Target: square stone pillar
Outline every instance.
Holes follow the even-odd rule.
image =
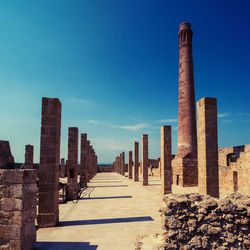
[[[124,175],[125,175],[125,152],[122,152],[121,155],[121,174]]]
[[[142,134],[142,184],[144,185],[148,185],[148,135],[144,134],[143,136]]]
[[[86,170],[87,172],[87,134],[81,134],[81,145],[80,166],[80,186],[82,187],[86,187],[87,185]]]
[[[39,227],[51,227],[56,225],[59,220],[59,172],[60,150],[61,121],[61,104],[58,98],[42,98],[42,114],[41,131],[40,154],[39,179],[39,198],[38,215],[37,222]]]
[[[65,160],[63,157],[61,160],[61,164],[60,167],[61,165],[60,172],[60,177],[63,178],[67,175],[66,172]]]
[[[162,195],[172,193],[172,171],[171,162],[172,158],[171,151],[171,126],[162,126],[161,129],[161,165],[160,163],[161,169],[161,179]]]
[[[134,181],[139,181],[139,168],[138,170],[139,166],[139,144],[138,142],[134,142]]]
[[[87,159],[86,163],[87,161],[87,169],[86,174],[87,182],[89,182],[91,178],[90,177],[90,142],[91,141],[87,140],[87,156],[86,161]]]
[[[25,164],[24,168],[27,169],[33,169],[33,153],[34,149],[33,145],[26,145],[25,148],[25,161],[24,166]]]
[[[129,151],[128,154],[128,175],[129,179],[132,179],[132,151]]]
[[[68,161],[67,168],[68,174],[67,172],[68,180],[68,200],[73,200],[77,199],[77,191],[78,171],[78,128],[76,127],[69,127],[68,130]]]
[[[36,237],[36,230],[35,223],[37,208],[36,210],[37,200],[37,183],[36,170],[22,169],[0,169],[0,181],[1,185],[0,194],[0,249],[27,250],[35,249]]]
[[[219,189],[218,166],[218,148],[217,125],[217,102],[216,98],[205,97],[197,102],[197,117],[198,139],[198,183],[199,193],[206,194],[210,195],[216,198],[219,198]]]

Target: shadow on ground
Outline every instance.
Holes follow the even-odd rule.
[[[90,242],[37,242],[36,245],[36,250],[73,250],[71,249],[78,250],[96,250],[98,246],[96,245],[90,245]]]
[[[133,217],[119,218],[105,219],[87,220],[66,221],[59,222],[57,225],[57,227],[71,226],[84,225],[102,224],[115,223],[135,222],[150,221],[151,221],[154,219],[150,216],[146,216],[142,217]]]
[[[132,198],[132,196],[112,196],[110,197],[98,197],[84,198],[80,198],[80,200],[87,200],[102,199],[110,199],[125,198]]]
[[[92,188],[95,187],[93,188],[100,187],[126,187],[129,185],[114,185],[112,186],[89,186],[87,187]]]

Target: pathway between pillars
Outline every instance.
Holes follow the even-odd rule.
[[[64,204],[60,204],[60,222],[58,226],[53,228],[42,228],[37,231],[37,249],[56,250],[80,249],[93,250],[112,250],[110,249],[118,250],[122,249],[126,250],[135,249],[136,236],[148,234],[161,233],[161,220],[159,210],[162,204],[162,199],[160,192],[161,183],[159,178],[153,177],[149,177],[149,186],[142,186],[141,181],[137,182],[115,173],[98,173],[88,184],[89,188],[87,191],[89,194],[81,198],[78,203],[74,204],[71,202]]]

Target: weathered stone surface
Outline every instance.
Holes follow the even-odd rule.
[[[134,142],[134,171],[133,178],[134,176],[134,181],[139,181],[139,168],[138,170],[139,162],[139,144],[138,142]]]
[[[172,192],[172,171],[171,162],[172,158],[171,151],[171,126],[162,126],[161,129],[161,177],[162,195],[164,195]]]
[[[25,159],[24,168],[27,169],[33,169],[33,159],[34,149],[33,145],[26,145],[25,148]]]
[[[214,197],[219,198],[219,187],[218,164],[218,149],[217,126],[217,102],[216,98],[205,97],[197,102],[197,114],[198,136],[198,179],[199,193],[206,194],[210,195]]]
[[[11,153],[10,144],[9,146],[9,141],[6,141],[0,140],[0,169],[10,169],[14,168],[14,158]]]
[[[124,175],[125,175],[125,152],[122,152],[121,155],[121,174]]]
[[[68,193],[67,198],[69,200],[73,200],[77,199],[77,192],[78,168],[78,128],[76,127],[69,127],[68,130],[68,152],[67,171],[67,178],[68,176],[67,183],[67,189]]]
[[[142,154],[142,184],[144,185],[148,185],[148,166],[149,168],[148,161],[148,135],[144,134],[142,136],[142,152],[141,150]]]
[[[39,227],[48,227],[55,226],[59,220],[59,206],[58,208],[59,200],[59,172],[60,150],[61,121],[61,104],[58,98],[42,98],[42,113],[41,130],[40,153],[39,180],[39,197],[38,216],[37,220]]]
[[[129,151],[128,154],[128,175],[129,179],[132,179],[132,151]]]
[[[0,249],[13,249],[17,250],[30,249],[34,249],[36,240],[36,230],[35,226],[37,198],[36,170],[21,169],[19,170],[0,169],[1,182],[0,201]]]
[[[87,179],[86,175],[87,167],[87,134],[85,133],[86,134],[81,134],[81,143],[80,160],[80,181],[81,187],[85,187],[87,184]]]

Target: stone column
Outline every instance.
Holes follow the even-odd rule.
[[[180,24],[180,29],[178,34],[179,40],[179,91],[178,122],[178,152],[173,163],[173,172],[175,181],[177,185],[186,186],[196,186],[198,182],[197,157],[197,143],[196,126],[195,103],[194,80],[193,68],[192,45],[192,37],[193,33],[191,29],[191,25],[187,22]]]
[[[26,145],[25,148],[25,169],[33,169],[33,145]]]
[[[87,134],[85,133],[86,134],[81,134],[81,145],[80,166],[80,186],[82,187],[86,187],[87,185],[86,171],[87,169]]]
[[[78,191],[77,189],[78,173],[78,128],[76,127],[69,127],[68,130],[68,161],[67,165],[68,173],[67,172],[68,180],[68,187],[67,185],[68,191],[68,200],[73,200],[77,199],[77,195]]]
[[[139,144],[138,142],[134,142],[134,181],[139,181],[139,168],[138,170],[139,162]]]
[[[124,175],[125,175],[125,152],[122,152],[121,155],[121,174]]]
[[[129,151],[128,154],[128,175],[129,179],[132,179],[132,151]]]
[[[198,144],[198,181],[199,193],[206,194],[210,195],[216,198],[219,198],[219,189],[218,166],[218,149],[217,126],[217,102],[216,98],[205,97],[197,102],[197,110]]]
[[[63,178],[67,175],[66,172],[65,159],[63,158],[62,157],[61,162],[60,177]]]
[[[37,202],[37,185],[36,170],[26,169],[0,169],[0,181],[1,185],[0,196],[0,249],[27,250],[35,249],[36,237],[36,231],[35,222],[37,210],[36,208]]]
[[[148,185],[148,135],[144,134],[142,136],[142,184],[144,185]]]
[[[161,129],[161,172],[161,179],[162,195],[172,193],[172,176],[171,157],[171,126],[162,126]]]
[[[38,215],[37,222],[39,227],[51,227],[56,225],[59,220],[59,172],[60,150],[61,121],[61,102],[56,98],[42,98],[42,113],[41,130],[40,153],[39,180],[39,198]]]
[[[89,166],[91,165],[90,158],[90,142],[91,141],[87,140],[87,169],[86,174],[87,182],[89,182],[91,178],[90,175],[91,177],[90,171],[91,167]]]

